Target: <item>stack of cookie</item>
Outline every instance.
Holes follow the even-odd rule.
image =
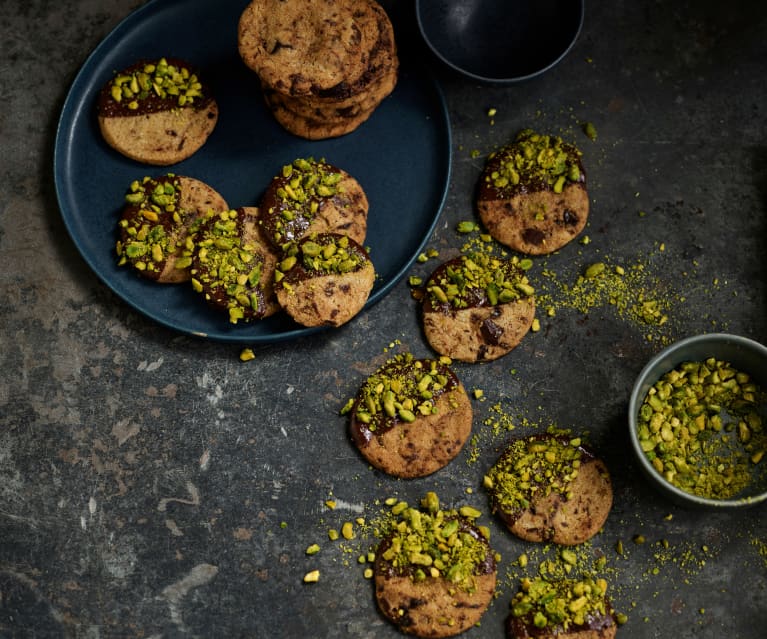
[[[322,139],[340,136],[351,132],[368,119],[381,102],[392,92],[396,84],[399,64],[392,25],[386,12],[373,0],[325,0],[321,2],[306,0],[253,0],[241,15],[238,32],[238,49],[245,64],[256,73],[260,81],[265,101],[279,123],[291,133],[307,139]]]

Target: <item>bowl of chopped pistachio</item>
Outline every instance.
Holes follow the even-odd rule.
[[[438,59],[458,73],[477,81],[494,84],[511,84],[535,77],[550,69],[561,61],[572,48],[582,28],[584,13],[584,0],[531,0],[511,2],[507,0],[416,0],[416,15],[420,32],[426,44]]]
[[[749,338],[721,333],[710,333],[682,339],[661,351],[648,362],[635,382],[629,401],[629,437],[643,472],[660,491],[676,503],[693,507],[731,508],[752,506],[767,500],[767,347]]]

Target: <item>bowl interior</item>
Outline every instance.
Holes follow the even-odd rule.
[[[557,63],[569,51],[580,31],[583,19],[583,0],[417,0],[417,17],[423,37],[434,53],[452,68],[478,79],[493,82],[509,82],[518,81],[541,73]]]
[[[629,404],[629,418],[630,438],[637,457],[648,477],[676,502],[690,505],[719,507],[748,506],[767,500],[767,472],[754,472],[752,481],[744,491],[731,499],[711,499],[691,494],[669,483],[654,469],[641,449],[636,433],[639,410],[650,388],[666,373],[687,361],[703,361],[711,357],[728,362],[739,371],[747,373],[763,390],[767,389],[767,347],[747,338],[725,334],[707,334],[688,338],[674,344],[656,355],[641,372],[633,388]],[[760,413],[767,428],[767,407],[762,403]]]

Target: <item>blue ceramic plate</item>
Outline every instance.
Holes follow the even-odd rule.
[[[301,327],[282,313],[256,323],[231,325],[225,316],[209,309],[202,298],[185,285],[165,286],[145,281],[126,268],[117,267],[114,252],[117,222],[125,190],[134,179],[169,171],[203,180],[222,194],[232,208],[256,205],[265,187],[282,166],[300,157],[322,158],[352,174],[364,187],[370,203],[367,240],[378,276],[367,307],[381,300],[407,271],[430,237],[444,203],[451,171],[451,133],[445,102],[437,85],[429,75],[404,58],[397,87],[367,121],[351,134],[331,140],[308,141],[289,134],[277,124],[263,104],[257,78],[242,62],[237,51],[237,24],[248,0],[152,0],[127,17],[93,51],[75,79],[63,107],[56,138],[54,168],[57,195],[63,219],[77,248],[95,273],[127,304],[163,325],[187,334],[230,342],[261,343],[295,338],[319,330]],[[192,157],[171,167],[150,167],[125,158],[102,142],[95,114],[95,99],[100,88],[118,71],[141,58],[179,57],[197,66],[212,87],[221,111],[217,127],[205,145]]]

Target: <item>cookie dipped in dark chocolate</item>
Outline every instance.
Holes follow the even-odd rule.
[[[449,367],[431,359],[414,359],[410,353],[403,353],[392,358],[367,379],[358,393],[351,412],[351,432],[353,440],[358,447],[365,447],[376,437],[380,437],[399,424],[413,422],[418,414],[430,414],[433,406],[440,396],[457,388],[459,384],[458,378]]]
[[[310,233],[334,232],[347,235],[360,244],[364,243],[367,227],[368,200],[360,184],[346,172],[321,160],[299,158],[290,164],[284,166],[279,174],[273,177],[262,197],[259,206],[262,213],[262,225],[265,233],[276,248],[283,249],[287,243],[296,241]]]

